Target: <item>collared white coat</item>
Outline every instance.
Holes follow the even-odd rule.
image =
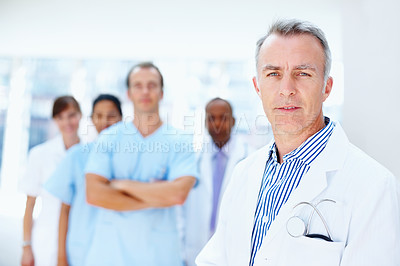
[[[349,142],[341,126],[337,123],[325,149],[312,164],[310,170],[302,179],[299,185],[282,207],[267,233],[255,259],[254,265],[311,266],[328,266],[332,265],[351,266],[375,266],[379,265],[392,266],[400,265],[400,186],[398,180],[385,168]],[[236,166],[232,179],[222,201],[219,221],[216,232],[197,258],[196,265],[243,266],[248,265],[251,251],[251,237],[258,195],[270,144],[253,154]],[[326,221],[334,242],[304,237],[295,238],[288,235],[287,222],[292,216],[297,215],[307,222],[310,211],[310,206],[293,207],[300,202],[310,202],[317,203],[322,199],[331,199],[337,203],[325,202],[317,206]],[[311,233],[327,234],[318,215],[314,215],[310,225]]]
[[[56,265],[57,261],[58,241],[58,226],[61,201],[48,192],[42,187],[55,170],[57,166],[65,156],[66,150],[61,134],[58,136],[32,148],[28,157],[28,162],[25,175],[21,179],[19,183],[19,189],[28,196],[37,197],[35,205],[35,211],[38,207],[40,211],[38,216],[34,221],[32,229],[32,247],[35,261],[35,265],[44,266],[51,266]]]
[[[213,198],[213,156],[216,152],[215,147],[210,136],[206,136],[203,146],[202,151],[199,155],[198,160],[198,165],[200,173],[200,179],[198,184],[190,193],[184,207],[185,230],[184,231],[184,250],[185,260],[188,266],[195,265],[194,260],[198,254],[210,238],[210,224],[212,212]],[[228,155],[228,159],[221,187],[220,200],[230,180],[233,170],[237,163],[246,158],[254,149],[245,142],[241,138],[232,136],[228,143],[223,147],[223,151]]]

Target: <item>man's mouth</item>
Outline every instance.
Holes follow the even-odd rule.
[[[277,108],[279,110],[289,111],[293,111],[299,109],[299,107],[293,106],[285,106]]]

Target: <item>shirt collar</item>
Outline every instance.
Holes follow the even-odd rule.
[[[217,147],[211,137],[212,148],[212,152],[214,157],[220,150],[226,156],[228,156],[229,152],[233,145],[232,137],[231,135],[228,141],[221,149]]]
[[[274,143],[270,145],[269,150],[268,160],[272,159],[274,162],[278,162],[277,152],[276,150],[276,146],[275,141]]]
[[[289,160],[297,159],[304,160],[309,157],[309,153],[305,152],[310,148],[316,149],[319,148],[324,147],[332,132],[335,125],[328,117],[324,117],[325,127],[310,137],[305,141],[297,148],[291,152],[283,156],[283,161],[285,162]],[[268,159],[271,159],[278,163],[278,159],[275,142],[269,147],[269,154]],[[317,139],[326,140],[324,141],[320,141],[317,143],[315,143]]]
[[[54,141],[55,145],[53,147],[56,149],[57,153],[63,154],[66,153],[67,150],[64,143],[63,138],[61,134],[57,135],[54,139]]]

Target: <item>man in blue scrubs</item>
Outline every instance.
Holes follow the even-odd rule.
[[[182,265],[181,250],[176,220],[175,205],[183,204],[190,190],[196,182],[197,172],[194,153],[191,147],[191,136],[167,126],[161,120],[159,114],[159,103],[163,97],[163,78],[158,68],[151,63],[142,63],[132,68],[127,78],[128,96],[134,107],[134,120],[119,123],[103,132],[91,152],[86,169],[87,193],[87,202],[101,208],[98,214],[94,238],[85,265],[104,265],[157,266],[162,265],[167,266]]]

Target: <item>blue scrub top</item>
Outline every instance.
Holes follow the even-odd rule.
[[[84,171],[90,152],[94,145],[93,144],[77,144],[69,149],[65,158],[59,165],[54,173],[44,185],[45,189],[58,198],[64,203],[70,206],[69,220],[67,238],[67,254],[70,266],[78,266],[83,265],[90,246],[94,231],[94,225],[97,215],[98,208],[92,206],[86,203],[86,195],[85,176]]]
[[[110,180],[115,179],[126,179],[144,182],[151,182],[157,180],[166,180],[170,181],[183,176],[198,176],[197,168],[192,143],[192,136],[167,126],[163,125],[152,134],[144,138],[138,131],[132,122],[121,122],[102,132],[90,155],[85,172],[100,175]],[[87,258],[86,265],[92,265],[167,266],[173,266],[182,265],[181,250],[177,226],[176,207],[156,208],[121,212],[100,208],[96,225],[94,239]]]

